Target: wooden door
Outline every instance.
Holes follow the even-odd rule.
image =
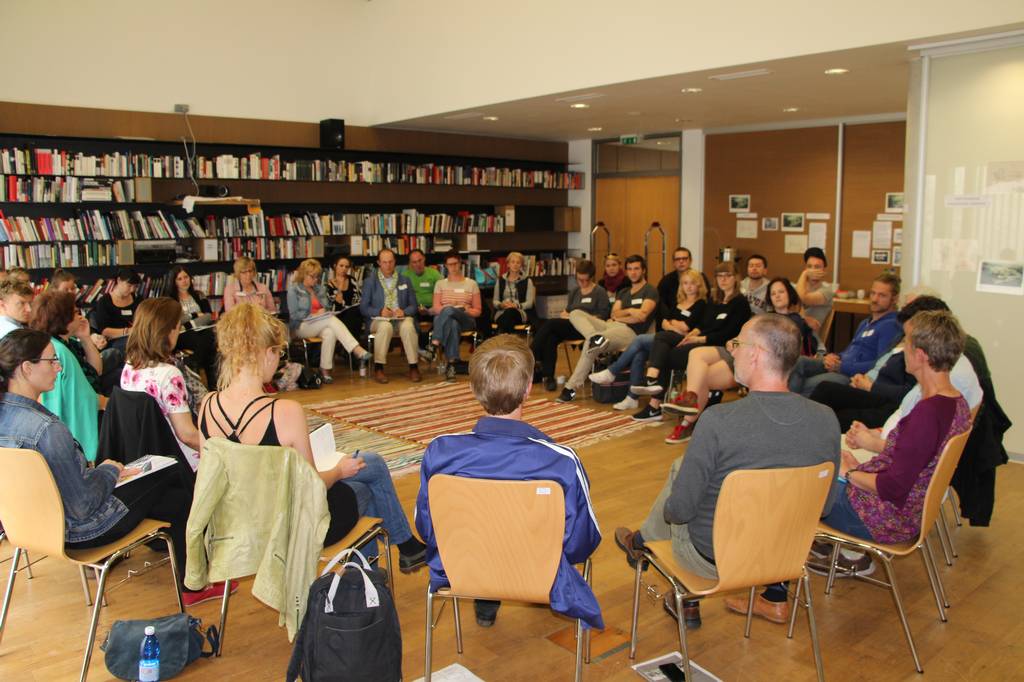
[[[670,270],[672,251],[679,245],[679,200],[680,182],[678,176],[651,176],[653,177],[598,178],[595,187],[595,222],[602,221],[612,232],[612,250],[624,257],[633,254],[644,255],[644,236],[653,221],[659,222],[665,233],[666,265]],[[649,239],[648,266],[648,280],[656,284],[663,275],[661,236],[656,232],[652,232]],[[598,258],[604,258],[603,241],[599,240],[597,247]]]

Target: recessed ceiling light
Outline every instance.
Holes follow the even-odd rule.
[[[558,98],[554,101],[561,102],[565,102],[569,103],[590,100],[604,97],[605,95],[601,93],[585,93],[587,94],[572,95]]]
[[[489,116],[485,116],[484,115],[483,120],[488,121],[498,121],[500,117],[496,116],[490,115]]]
[[[594,126],[596,127],[591,127],[587,128],[588,133],[589,132],[599,132],[603,130],[604,129],[600,126]]]
[[[570,105],[571,108],[578,109],[583,109],[588,108],[591,106],[590,105],[582,102],[578,102]]]
[[[683,93],[698,93],[702,92],[702,88],[696,87],[687,87],[689,88],[684,88],[680,91]]]
[[[799,107],[787,107],[782,110],[783,112],[790,113],[799,111]]]
[[[824,70],[824,73],[828,75],[837,75],[844,74],[849,72],[849,70],[844,68],[832,68]]]

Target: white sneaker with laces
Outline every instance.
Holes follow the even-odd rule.
[[[588,377],[592,383],[600,385],[608,385],[614,382],[615,376],[610,370],[605,369],[598,372],[590,373]]]
[[[614,404],[612,409],[621,411],[632,410],[638,408],[638,401],[635,399],[627,395],[624,399]]]

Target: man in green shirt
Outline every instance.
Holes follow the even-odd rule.
[[[443,278],[436,268],[426,267],[426,258],[424,252],[419,249],[413,249],[409,255],[409,264],[404,274],[408,277],[412,284],[418,305],[418,310],[421,321],[433,303],[433,295],[435,284]]]

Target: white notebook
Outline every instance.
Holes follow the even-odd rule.
[[[325,423],[309,433],[310,442],[315,465],[318,471],[327,471],[333,469],[344,455],[336,450],[336,445],[333,432],[333,424]]]

